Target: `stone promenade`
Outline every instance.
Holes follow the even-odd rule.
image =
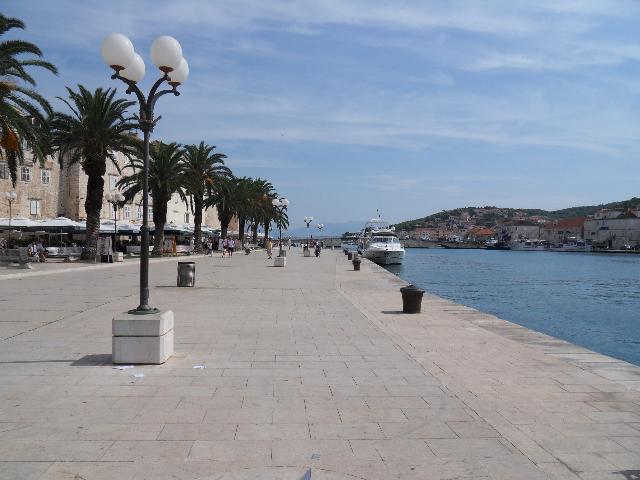
[[[401,315],[400,279],[366,261],[356,273],[340,252],[325,251],[320,258],[304,258],[292,249],[286,269],[272,267],[262,252],[225,258],[197,257],[197,287],[176,289],[176,259],[151,262],[151,304],[176,313],[176,355],[164,365],[117,370],[111,364],[111,317],[137,305],[137,264],[80,268],[38,276],[38,272],[0,276],[0,479],[22,480],[173,479],[227,480],[466,479],[548,479],[619,480],[640,478],[640,368],[579,348],[433,296],[425,296],[422,315]]]

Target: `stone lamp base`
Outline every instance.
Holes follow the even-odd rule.
[[[275,257],[274,263],[274,267],[284,267],[286,266],[287,258],[284,256],[280,257]]]
[[[112,341],[112,361],[116,364],[161,364],[165,362],[173,355],[174,347],[174,316],[172,311],[165,311],[154,314],[139,315],[123,313],[113,318],[112,323],[113,336]]]

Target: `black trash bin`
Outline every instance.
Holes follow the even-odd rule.
[[[360,271],[361,259],[356,256],[352,261],[354,267],[354,271]]]
[[[348,254],[348,260],[353,260],[353,254],[354,253],[350,252]]]
[[[195,262],[178,262],[177,287],[194,287],[195,283]]]
[[[401,293],[403,302],[403,312],[412,314],[421,312],[421,304],[424,292],[413,284],[400,288]]]

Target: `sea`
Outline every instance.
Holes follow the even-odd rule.
[[[599,254],[577,253],[500,251],[456,249],[415,249],[406,249],[404,264],[386,266],[389,271],[429,292],[523,326],[573,343],[603,354],[635,364],[640,366],[640,255],[628,254]]]

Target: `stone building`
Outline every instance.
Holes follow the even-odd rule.
[[[515,221],[506,222],[500,227],[499,238],[508,240],[527,239],[538,239],[540,235],[540,224],[534,222],[513,220]]]
[[[16,191],[17,198],[12,205],[12,217],[22,217],[33,220],[56,217],[58,212],[58,191],[60,176],[60,170],[57,158],[49,157],[41,166],[40,162],[34,160],[30,154],[26,153],[25,161],[18,168],[18,180],[16,186],[12,185],[8,164],[4,159],[0,160],[0,201],[2,205],[0,209],[0,217],[9,217],[9,204],[5,196],[5,192]]]
[[[591,217],[587,218],[584,225],[584,239],[598,246],[616,249],[632,247],[640,247],[640,208],[635,208],[626,210],[612,210],[604,209],[597,212]]]
[[[33,159],[27,151],[25,161],[18,168],[18,182],[15,189],[12,185],[7,162],[0,159],[0,217],[9,217],[9,206],[4,192],[16,191],[17,198],[12,205],[12,216],[36,220],[62,216],[78,221],[86,220],[85,202],[87,191],[87,177],[79,163],[70,165],[66,159],[61,170],[57,156],[48,158],[43,165]],[[194,225],[193,216],[189,206],[184,203],[176,193],[168,204],[167,223]],[[139,193],[134,199],[117,210],[117,222],[142,223],[142,197]],[[104,195],[118,190],[117,183],[123,174],[128,174],[126,168],[121,174],[112,162],[108,161],[104,178]],[[216,208],[206,209],[203,215],[203,225],[213,228],[220,228]],[[115,213],[111,204],[104,199],[100,216],[102,220],[113,220]],[[117,153],[115,158],[122,169],[128,162],[124,155]],[[149,197],[149,221],[152,222],[152,212],[153,198]],[[237,222],[235,218],[229,229],[237,231]]]
[[[560,244],[572,237],[580,239],[584,239],[584,228],[586,217],[576,217],[574,218],[567,218],[558,220],[544,224],[541,229],[541,238],[555,245]]]

